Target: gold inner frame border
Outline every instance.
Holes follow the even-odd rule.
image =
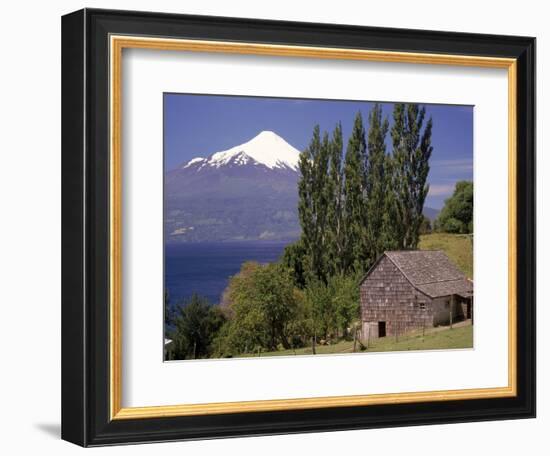
[[[255,412],[422,402],[513,397],[517,395],[517,197],[516,191],[517,173],[517,61],[511,58],[384,51],[341,48],[180,39],[111,35],[109,44],[110,60],[110,117],[109,121],[110,131],[110,292],[109,301],[110,327],[110,414],[112,420]],[[122,149],[121,138],[122,116],[122,49],[147,49],[163,51],[187,51],[213,53],[243,54],[341,60],[352,60],[493,68],[507,69],[508,79],[508,300],[508,385],[504,387],[363,395],[284,399],[161,406],[133,407],[122,407],[122,254]]]

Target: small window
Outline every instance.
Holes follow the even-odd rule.
[[[426,310],[426,304],[424,302],[420,302],[422,303],[419,303],[419,306],[420,310]]]

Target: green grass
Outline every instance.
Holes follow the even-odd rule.
[[[419,249],[424,250],[443,250],[449,257],[469,278],[473,278],[473,245],[470,235],[463,235],[444,233],[434,233],[421,236],[419,245]]]
[[[422,336],[421,332],[416,332],[404,338],[400,338],[396,341],[395,337],[387,337],[378,339],[371,345],[367,351],[381,352],[386,351],[430,350],[435,349],[446,349],[469,348],[473,348],[473,327],[470,323],[466,325],[459,327],[441,329],[437,328]]]
[[[395,337],[390,336],[373,341],[366,350],[362,350],[362,352],[376,352],[399,351],[440,349],[448,349],[469,348],[473,347],[473,326],[468,323],[463,326],[451,328],[433,328],[427,331],[423,337],[421,331],[416,331],[408,335],[400,337],[396,340]],[[316,348],[316,354],[322,354],[353,353],[353,341],[342,341],[335,344],[329,345],[318,345]],[[270,352],[261,352],[260,357],[276,356],[311,355],[313,350],[310,347],[293,350],[282,350]],[[246,354],[237,357],[252,357],[258,355]],[[357,352],[361,352],[359,343],[357,345]]]

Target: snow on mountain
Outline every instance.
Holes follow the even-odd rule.
[[[263,131],[247,142],[224,151],[217,152],[211,155],[207,158],[200,157],[196,157],[185,164],[182,168],[195,168],[199,170],[205,167],[219,168],[228,165],[245,165],[249,164],[258,165],[263,165],[272,170],[279,169],[289,169],[294,171],[298,171],[298,165],[300,152],[275,133],[271,131]]]
[[[203,162],[207,159],[201,157],[197,157],[192,159],[182,168],[187,168],[192,166],[194,164]]]
[[[174,169],[166,172],[164,181],[165,197],[165,211],[164,228],[167,242],[194,242],[240,240],[293,240],[299,238],[300,230],[297,209],[298,203],[299,151],[274,132],[264,131],[245,143],[205,157],[196,157]]]

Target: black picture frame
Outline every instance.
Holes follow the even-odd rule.
[[[535,72],[535,38],[489,35],[215,17],[90,9],[85,9],[64,16],[62,20],[62,438],[81,446],[92,446],[159,441],[357,429],[535,417]],[[326,408],[119,420],[110,420],[109,274],[109,38],[112,34],[213,40],[459,55],[517,58],[517,220],[517,288],[517,395],[513,397]]]

